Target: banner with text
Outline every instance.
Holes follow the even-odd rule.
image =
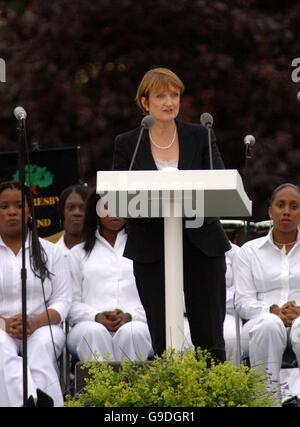
[[[25,174],[26,184],[31,186],[39,235],[42,237],[46,237],[59,231],[60,227],[57,215],[57,205],[59,200],[59,196],[63,189],[70,185],[79,183],[79,151],[80,147],[72,147],[70,148],[30,151],[29,156],[30,165],[25,160]],[[9,153],[0,153],[0,182],[11,180],[19,180],[18,152]]]

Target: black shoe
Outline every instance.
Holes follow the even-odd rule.
[[[53,407],[54,405],[53,399],[48,395],[46,393],[39,389],[37,389],[37,398],[36,407]]]
[[[24,406],[29,407],[34,407],[36,406],[35,403],[34,399],[32,395],[30,395],[26,402],[26,405]]]
[[[298,404],[298,400],[297,396],[291,396],[290,398],[282,402],[282,407],[296,407],[300,406]]]

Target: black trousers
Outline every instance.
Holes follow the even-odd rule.
[[[226,310],[226,290],[225,275],[226,271],[225,256],[208,257],[197,248],[184,236],[183,241],[184,287],[184,291],[187,317],[189,322],[192,341],[195,347],[206,349],[218,360],[222,361],[226,360],[223,332],[223,326]],[[134,271],[139,295],[145,310],[153,346],[154,353],[160,356],[166,348],[165,297],[165,285],[164,258],[154,263],[142,263],[134,262]]]

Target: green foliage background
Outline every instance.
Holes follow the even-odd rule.
[[[137,85],[144,72],[155,66],[171,67],[185,81],[186,91],[182,101],[181,117],[198,123],[201,112],[208,111],[213,115],[218,142],[227,168],[236,168],[243,174],[244,162],[244,136],[250,133],[255,135],[257,141],[253,151],[252,179],[254,204],[254,220],[266,219],[266,200],[273,187],[286,180],[300,184],[300,119],[300,106],[295,97],[300,85],[291,81],[291,59],[300,56],[300,3],[295,0],[284,2],[249,0],[214,1],[206,0],[146,0],[139,2],[132,0],[97,0],[90,2],[79,0],[56,0],[49,2],[37,0],[0,1],[0,57],[5,59],[7,66],[7,82],[0,84],[0,151],[11,151],[17,148],[16,127],[12,111],[16,105],[23,105],[28,112],[28,137],[30,143],[38,142],[41,148],[80,145],[82,154],[83,178],[93,185],[97,169],[110,169],[114,136],[119,133],[137,126],[143,116],[133,102]]]

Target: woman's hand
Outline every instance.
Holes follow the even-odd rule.
[[[107,329],[107,330],[111,332],[115,332],[119,327],[120,319],[115,316],[113,311],[104,311],[106,312],[98,313],[95,318],[96,322],[103,324]]]
[[[290,327],[295,319],[300,316],[300,307],[296,305],[296,301],[289,301],[280,307],[275,305],[274,304],[270,310],[270,312],[280,317],[286,327]]]
[[[51,324],[57,324],[61,321],[60,314],[56,310],[52,309],[48,309],[48,314],[45,312],[35,315],[27,316],[26,323],[26,332],[27,336],[31,336],[34,332],[34,331],[43,326],[48,326],[48,317],[49,316]],[[22,339],[22,314],[20,313],[5,319],[5,323],[6,331],[13,339]]]
[[[17,339],[22,339],[22,314],[20,313],[5,319],[6,327],[6,331],[12,338]],[[27,336],[28,334],[28,327],[27,329]]]
[[[132,317],[130,313],[124,313],[123,311],[119,310],[115,310],[116,314],[116,316],[120,319],[120,323],[119,327],[125,324],[126,323],[130,322],[132,319]]]
[[[293,321],[300,315],[300,307],[296,305],[296,302],[294,301],[288,301],[288,302],[284,304],[281,308],[281,311],[284,316],[285,316],[287,324],[286,326],[291,326]]]
[[[130,314],[129,313],[125,313],[119,309],[115,309],[117,310],[101,312],[96,315],[95,320],[99,323],[103,324],[110,332],[115,332],[123,325],[128,322],[132,320],[132,318]]]

